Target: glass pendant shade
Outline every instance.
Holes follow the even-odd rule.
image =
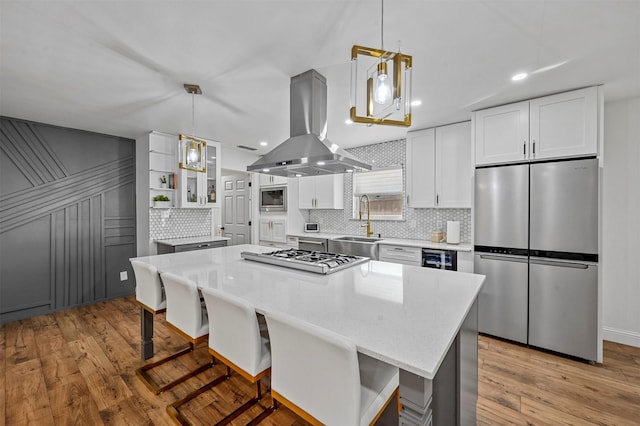
[[[379,62],[377,69],[377,75],[374,86],[374,101],[378,104],[384,105],[386,103],[391,99],[391,88],[389,82],[387,70],[387,66],[386,62]]]
[[[193,137],[181,134],[179,136],[179,168],[202,172],[206,172],[206,141]]]
[[[398,52],[393,52],[355,45],[352,49],[351,101],[350,118],[353,122],[359,123],[384,125],[411,126],[411,87],[412,57]]]

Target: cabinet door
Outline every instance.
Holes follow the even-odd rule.
[[[343,209],[343,188],[344,176],[341,174],[337,174],[333,175],[315,176],[315,208],[328,209]]]
[[[475,142],[476,146],[475,159],[476,165],[515,162],[529,159],[529,101],[525,101],[474,112]]]
[[[272,225],[272,241],[278,243],[287,243],[286,232],[286,221],[283,219],[275,219],[271,221]]]
[[[273,233],[271,223],[272,221],[269,219],[260,218],[260,227],[259,232],[260,238],[258,238],[262,241],[271,241]]]
[[[436,180],[436,203],[437,207],[454,208],[471,208],[471,172],[473,168],[471,157],[471,128],[470,121],[436,128]]]
[[[201,201],[204,194],[202,181],[204,176],[206,180],[206,173],[196,172],[191,170],[179,169],[179,190],[177,193],[179,200],[179,207],[184,208],[195,208],[202,207]]]
[[[406,142],[406,180],[407,206],[415,208],[422,208],[435,207],[435,129],[432,128],[413,132],[408,132]]]
[[[315,202],[316,182],[315,177],[300,177],[299,180],[299,209],[311,209],[315,207]]]
[[[207,167],[206,180],[203,176],[203,189],[202,187],[203,203],[208,207],[212,207],[218,205],[219,201],[219,197],[217,195],[218,189],[218,185],[221,181],[220,148],[220,144],[216,142],[207,142]]]
[[[531,159],[543,159],[597,154],[597,130],[598,116],[597,87],[588,88],[531,100],[530,105],[531,110],[530,114],[531,126],[530,132],[531,144]]]
[[[288,182],[286,177],[263,174],[260,174],[260,186],[281,185],[287,184]]]

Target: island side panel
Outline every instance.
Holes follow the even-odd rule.
[[[476,299],[465,320],[462,326],[457,340],[458,352],[458,384],[459,388],[457,406],[458,404],[458,424],[463,425],[476,425],[476,409],[478,394],[478,304]]]
[[[439,368],[433,380],[426,379],[404,370],[400,370],[400,388],[401,402],[403,406],[400,419],[400,425],[474,425],[476,421],[476,408],[478,388],[477,362],[478,358],[477,337],[477,320],[478,312],[476,299],[465,319],[462,326]]]

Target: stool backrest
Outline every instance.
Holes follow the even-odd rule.
[[[203,288],[202,292],[207,308],[209,320],[209,347],[254,377],[266,367],[260,364],[263,359],[263,347],[256,312],[254,306],[241,299],[215,289]]]
[[[169,273],[161,273],[161,279],[164,284],[167,300],[166,320],[174,326],[192,338],[196,338],[207,333],[202,331],[203,325],[209,324],[203,324],[203,316],[199,293],[195,282],[183,277]]]
[[[134,272],[136,280],[136,300],[146,306],[155,311],[159,311],[166,308],[166,300],[161,280],[157,270],[155,267],[140,261],[132,260],[131,262]]]
[[[265,313],[271,344],[271,356],[272,360],[271,381],[272,389],[321,422],[330,425],[358,425],[360,421],[360,376],[357,349],[353,342],[328,330],[306,323],[284,315]]]

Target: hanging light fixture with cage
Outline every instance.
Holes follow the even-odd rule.
[[[381,49],[353,45],[351,53],[351,92],[350,119],[354,122],[368,124],[406,126],[411,126],[411,90],[412,56],[397,52],[388,51],[384,49],[384,0],[381,0]],[[361,110],[366,110],[365,115],[358,115]]]
[[[206,141],[195,137],[182,134],[178,134],[179,152],[179,167],[183,169],[192,170],[198,172],[206,172]],[[185,90],[192,95],[192,130],[193,132],[195,117],[195,94],[199,95],[203,93],[198,85],[190,84],[184,84]]]

